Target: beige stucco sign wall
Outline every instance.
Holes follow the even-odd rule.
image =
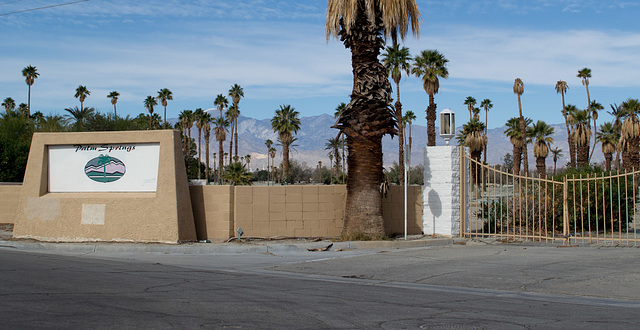
[[[174,243],[195,240],[196,236],[179,131],[170,130],[155,131],[75,133],[36,133],[33,138],[14,229],[14,238],[31,238],[47,241],[118,241]],[[138,156],[133,156],[134,146],[136,151],[144,151]]]

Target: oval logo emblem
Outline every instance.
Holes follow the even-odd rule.
[[[102,183],[107,183],[117,181],[125,174],[126,168],[124,163],[118,159],[107,155],[100,155],[100,156],[90,160],[85,166],[85,173],[91,180]]]

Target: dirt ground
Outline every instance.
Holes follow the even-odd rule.
[[[0,240],[4,240],[12,237],[13,228],[13,224],[1,223],[0,224]]]

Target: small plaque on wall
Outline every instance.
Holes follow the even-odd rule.
[[[48,145],[48,192],[54,193],[63,192],[155,192],[157,187],[160,143],[132,143],[130,144],[72,145]]]

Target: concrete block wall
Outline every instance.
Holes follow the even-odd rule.
[[[423,228],[424,234],[430,235],[432,234],[446,236],[458,236],[460,233],[460,192],[461,187],[460,182],[460,147],[456,146],[438,146],[436,147],[425,147],[424,158],[424,187],[422,196],[424,205],[423,218]],[[462,201],[464,203],[464,212],[468,212],[468,208],[467,201]]]
[[[0,223],[9,223],[11,224],[15,223],[16,214],[17,214],[18,207],[22,185],[21,183],[0,183]]]
[[[330,237],[339,236],[342,229],[346,199],[346,185],[298,186],[237,186],[200,185],[188,187],[198,241],[206,239],[221,241],[236,236],[237,227],[242,228],[245,236],[260,237],[288,236],[295,237]],[[400,186],[391,186],[387,197],[383,199],[383,217],[385,221],[385,229],[388,234],[404,234],[404,188]],[[13,223],[22,186],[18,184],[1,184],[0,189],[0,223]],[[421,186],[408,186],[408,234],[420,234],[422,230],[422,195]]]

